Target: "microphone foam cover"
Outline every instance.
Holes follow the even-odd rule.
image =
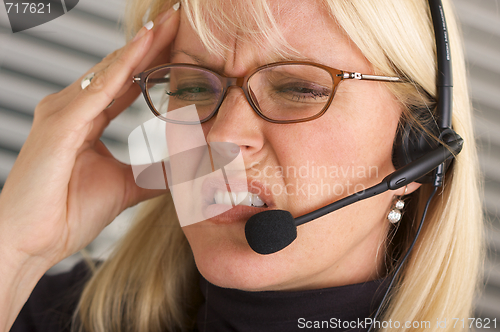
[[[245,233],[247,241],[251,248],[256,252],[260,254],[270,254],[281,250],[293,242],[297,236],[297,228],[293,217],[290,212],[283,210],[270,210],[257,213],[248,220],[245,226]]]

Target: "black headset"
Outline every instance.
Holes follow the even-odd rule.
[[[402,127],[397,131],[393,152],[393,162],[397,170],[389,175],[376,185],[325,206],[299,217],[295,218],[286,210],[270,210],[257,213],[248,220],[245,227],[245,234],[250,247],[259,254],[271,254],[284,248],[294,241],[297,235],[296,227],[359,201],[382,193],[388,190],[395,190],[405,186],[412,182],[431,183],[436,187],[442,186],[445,174],[455,156],[461,151],[463,144],[462,138],[451,129],[452,107],[452,80],[451,57],[447,27],[441,0],[428,0],[433,20],[436,42],[438,64],[437,83],[436,117],[432,119],[432,115],[429,109],[418,110],[415,117],[417,121],[425,115],[433,120],[424,124],[423,129],[418,127],[415,121],[407,119]]]
[[[441,0],[428,0],[433,22],[435,35],[438,65],[438,70],[436,79],[437,95],[437,103],[436,107],[437,118],[432,118],[428,108],[414,110],[414,118],[406,120],[404,124],[397,133],[393,152],[393,163],[396,169],[398,169],[420,158],[439,146],[439,144],[436,138],[443,140],[444,142],[461,139],[451,128],[452,118],[452,92],[453,84],[451,60],[451,54],[447,26]],[[432,183],[435,179],[435,174],[430,173],[423,176],[416,181],[420,183]],[[454,159],[449,159],[443,164],[439,175],[444,175]],[[416,124],[417,122],[424,123],[423,128],[419,128]],[[461,151],[454,151],[456,155]]]
[[[424,222],[429,205],[438,188],[442,186],[445,174],[457,154],[462,150],[463,140],[451,127],[452,121],[452,91],[453,87],[452,78],[451,53],[447,25],[441,0],[428,0],[433,23],[436,42],[437,60],[437,69],[436,85],[437,89],[436,108],[436,117],[432,118],[432,112],[427,108],[414,111],[414,118],[406,119],[396,134],[393,152],[393,161],[396,171],[390,174],[380,183],[363,191],[359,192],[299,217],[295,218],[288,211],[280,210],[271,210],[258,213],[250,218],[245,225],[245,234],[250,247],[256,252],[262,254],[271,254],[283,249],[294,241],[297,236],[297,227],[341,208],[359,201],[382,193],[388,190],[395,190],[415,181],[422,183],[432,183],[434,189],[427,201],[421,220],[412,243],[394,271],[387,290],[382,301],[377,310],[368,331],[372,331],[374,324],[382,309],[384,303],[400,270],[410,253],[417,239]],[[423,119],[424,124],[420,127],[416,124]]]

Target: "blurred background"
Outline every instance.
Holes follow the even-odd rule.
[[[125,7],[125,0],[80,0],[77,6],[65,15],[42,25],[16,34],[12,33],[4,6],[0,6],[0,191],[29,132],[35,107],[44,96],[59,91],[74,81],[105,56],[126,43],[120,27]],[[488,245],[488,259],[486,263],[485,292],[478,298],[476,316],[493,319],[497,317],[497,328],[487,331],[500,331],[500,216],[499,212],[500,192],[500,0],[453,0],[463,30],[475,116],[476,139],[480,147],[481,168],[485,178],[485,190],[484,211],[488,221],[487,241]],[[128,162],[127,141],[128,135],[136,127],[132,119],[135,114],[149,112],[141,96],[133,105],[122,114],[106,129],[102,140],[119,160]],[[94,258],[105,258],[113,244],[127,229],[136,211],[132,208],[125,211],[112,223],[87,248]],[[49,273],[58,273],[71,267],[81,256],[76,254],[53,267]]]

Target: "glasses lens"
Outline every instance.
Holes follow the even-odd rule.
[[[334,91],[334,82],[332,77],[329,72],[319,67],[309,65],[297,64],[286,64],[263,69],[254,74],[249,80],[249,86],[250,94],[255,103],[259,108],[262,114],[271,119],[280,121],[301,120],[316,116],[324,111]]]
[[[210,72],[202,69],[194,68],[187,66],[173,66],[160,69],[150,74],[147,79],[146,84],[147,92],[150,100],[157,113],[169,120],[184,122],[193,122],[202,121],[208,118],[212,114],[219,102],[222,95],[223,88],[217,76]],[[178,110],[192,105],[196,108],[199,119],[194,119],[192,116],[193,112],[183,112]]]

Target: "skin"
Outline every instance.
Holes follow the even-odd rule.
[[[323,183],[342,186],[344,192],[318,194],[297,190],[291,195],[279,194],[278,190],[271,192],[274,208],[290,211],[293,216],[299,216],[353,193],[355,184],[360,188],[366,188],[377,183],[394,170],[391,159],[393,142],[401,112],[401,107],[382,82],[346,81],[341,84],[331,106],[323,116],[316,120],[295,124],[273,124],[262,119],[252,110],[241,89],[231,89],[215,118],[204,124],[203,128],[208,142],[231,142],[238,145],[242,151],[248,177],[270,188],[294,188],[311,185],[320,188]],[[384,244],[389,224],[386,218],[394,196],[403,194],[404,188],[397,192],[388,192],[352,205],[299,227],[297,239],[285,249],[270,255],[260,255],[253,252],[245,240],[243,220],[220,224],[205,221],[183,228],[193,251],[198,269],[206,279],[219,286],[253,291],[262,290],[294,290],[313,289],[358,283],[379,278],[384,275]],[[288,1],[281,1],[278,22],[294,22],[280,26],[285,38],[302,56],[333,68],[371,74],[372,68],[360,51],[337,26],[325,11],[308,2],[294,3],[293,10],[287,10]],[[172,62],[178,62],[198,64],[230,77],[243,77],[256,67],[276,61],[271,47],[233,40],[226,44],[235,46],[226,55],[227,61],[208,52],[198,38],[185,17],[181,17],[179,31],[174,44]],[[378,176],[360,176],[348,174],[337,177],[321,176],[298,177],[288,173],[283,176],[264,176],[264,170],[293,167],[297,170],[306,165],[333,166],[345,170],[360,166],[367,170],[374,165],[378,170]],[[417,184],[410,184],[407,194],[418,188]]]

